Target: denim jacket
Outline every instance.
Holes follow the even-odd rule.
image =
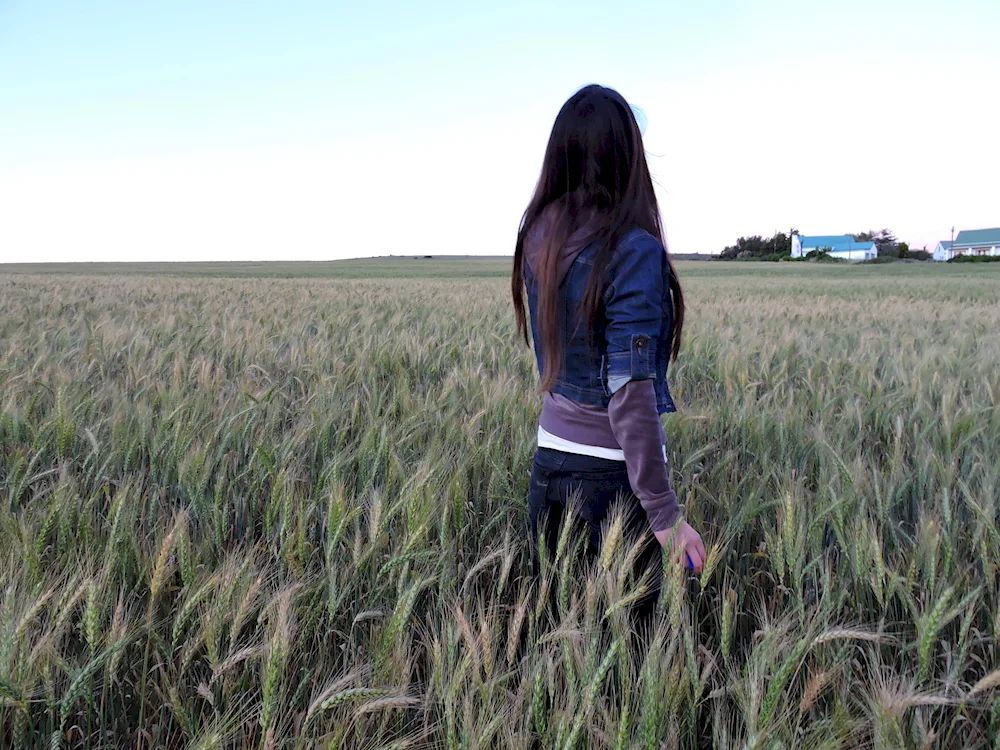
[[[588,321],[580,322],[580,313],[598,244],[592,243],[581,250],[564,276],[560,286],[560,303],[563,309],[563,363],[552,391],[583,404],[607,408],[614,393],[631,380],[653,379],[658,414],[676,411],[667,382],[673,312],[669,285],[670,271],[664,247],[657,238],[636,228],[624,236],[613,254],[605,276],[602,299],[595,316],[592,347],[588,341]],[[544,370],[544,350],[537,328],[538,288],[530,264],[525,264],[525,277],[534,346],[539,373]]]

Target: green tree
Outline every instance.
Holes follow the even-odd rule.
[[[880,257],[901,257],[897,245],[897,239],[890,229],[883,228],[879,230],[870,230],[853,235],[855,242],[875,242]]]
[[[782,257],[791,256],[791,235],[778,232],[766,239],[759,235],[748,237],[740,237],[734,245],[726,247],[719,256],[724,260],[736,260],[761,259],[776,260]]]

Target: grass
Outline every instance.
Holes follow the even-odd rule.
[[[689,302],[689,333],[671,382],[681,411],[665,421],[671,466],[690,521],[704,531],[710,563],[700,582],[668,564],[655,633],[632,633],[626,609],[644,584],[628,566],[634,540],[614,534],[597,562],[576,557],[569,533],[537,582],[529,574],[524,498],[539,400],[530,353],[515,344],[503,278],[403,279],[284,279],[15,274],[0,277],[0,747],[664,748],[1000,747],[1000,535],[996,527],[1000,491],[1000,268],[968,266],[804,267],[681,264]]]
[[[511,259],[499,257],[441,256],[408,256],[404,257],[369,258],[334,261],[209,262],[185,262],[165,263],[157,262],[103,263],[97,262],[0,264],[0,274],[60,274],[108,276],[161,276],[247,278],[338,278],[353,279],[376,278],[489,278],[510,277]]]

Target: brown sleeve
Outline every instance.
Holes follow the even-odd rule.
[[[613,432],[624,453],[629,481],[645,512],[653,531],[661,531],[674,527],[681,515],[676,495],[670,484],[668,469],[663,450],[664,434],[657,407],[653,380],[632,380],[615,392],[609,406],[609,416]]]

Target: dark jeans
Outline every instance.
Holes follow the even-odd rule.
[[[660,547],[649,530],[645,513],[631,488],[624,462],[567,453],[548,448],[538,448],[535,453],[531,474],[528,499],[534,567],[538,573],[538,557],[536,546],[541,536],[552,559],[555,553],[561,523],[570,502],[574,500],[575,522],[583,524],[589,534],[588,553],[595,556],[600,548],[603,521],[619,499],[623,505],[626,538],[633,540],[641,534],[646,541],[636,563],[636,576],[640,575],[650,566],[653,570],[653,590],[635,607],[635,613],[644,618],[653,612],[658,596],[662,571]]]

